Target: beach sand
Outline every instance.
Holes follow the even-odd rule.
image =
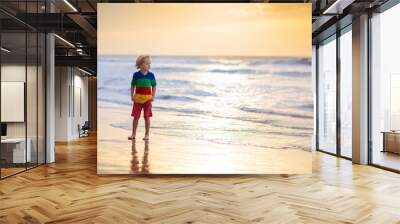
[[[293,149],[269,149],[261,147],[237,145],[221,144],[200,140],[195,140],[177,136],[168,136],[157,133],[156,128],[150,131],[150,140],[146,144],[142,139],[144,132],[143,120],[141,117],[135,143],[128,140],[130,131],[111,124],[125,123],[131,121],[130,113],[131,107],[110,104],[100,103],[98,107],[98,137],[97,170],[98,174],[303,174],[312,172],[312,153],[303,150]],[[175,119],[173,113],[163,112],[152,117],[152,123],[157,125],[157,119]]]

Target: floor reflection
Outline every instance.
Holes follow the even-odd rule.
[[[131,170],[133,174],[137,174],[139,173],[144,174],[148,174],[149,172],[149,158],[148,160],[149,152],[149,142],[145,140],[143,154],[141,165],[139,160],[137,146],[135,141],[132,141],[131,152]]]

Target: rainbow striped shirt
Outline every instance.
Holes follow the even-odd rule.
[[[154,75],[152,72],[148,71],[145,75],[139,70],[133,74],[133,79],[132,77],[131,85],[137,87],[135,88],[134,101],[136,103],[145,103],[150,100],[152,99],[152,87],[156,86],[156,80]]]

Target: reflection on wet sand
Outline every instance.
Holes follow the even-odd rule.
[[[98,135],[98,161],[97,170],[98,174],[214,174],[276,174],[283,173],[288,174],[311,173],[311,167],[312,153],[302,150],[291,150],[222,144],[199,140],[194,140],[189,138],[173,136],[166,136],[158,133],[156,128],[152,129],[149,142],[145,142],[140,139],[144,132],[144,127],[139,124],[139,128],[137,133],[140,137],[134,144],[126,139],[130,132],[120,128],[116,128],[111,125],[112,123],[125,121],[126,114],[129,114],[130,107],[125,110],[117,108],[112,108],[106,109],[102,108],[98,113],[99,119],[103,121],[99,124]],[[158,117],[154,117],[154,123],[157,123]]]
[[[140,164],[138,156],[138,151],[136,148],[136,141],[132,141],[131,150],[131,169],[133,174],[145,174],[149,173],[149,162],[148,158],[149,154],[149,142],[147,141],[145,141],[142,160],[141,162],[141,166]]]

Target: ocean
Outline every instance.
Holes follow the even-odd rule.
[[[311,69],[311,60],[307,58],[271,58],[249,57],[197,57],[175,56],[151,56],[151,71],[155,74],[157,82],[157,94],[153,106],[152,132],[162,135],[179,137],[207,141],[220,144],[243,145],[257,146],[261,149],[299,149],[310,151],[313,128],[313,103]],[[100,105],[111,105],[122,108],[131,107],[130,86],[132,75],[136,70],[134,66],[136,56],[98,55],[98,100]],[[129,130],[131,126],[129,112],[125,122],[113,123],[112,126]]]

